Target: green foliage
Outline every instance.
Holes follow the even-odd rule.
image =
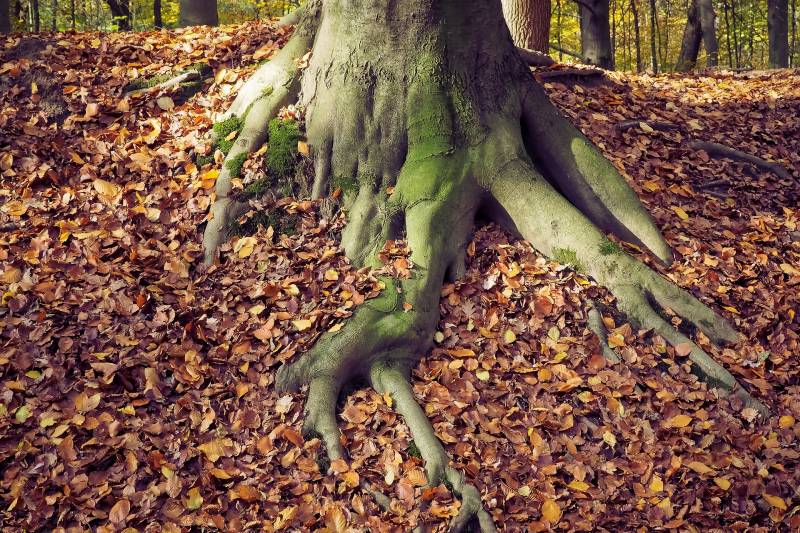
[[[280,234],[293,235],[297,233],[297,226],[300,219],[297,214],[291,214],[279,209],[267,209],[252,213],[242,222],[236,221],[232,223],[229,229],[229,235],[241,237],[253,235],[261,228],[267,228],[271,226],[276,234]]]
[[[293,120],[283,120],[276,118],[269,122],[269,145],[266,158],[266,167],[271,176],[275,179],[283,179],[290,176],[294,171],[298,153],[297,148],[298,142],[302,137],[298,122]]]
[[[411,440],[406,451],[409,456],[414,457],[420,459],[422,459],[421,453],[416,444],[414,440]]]
[[[338,188],[347,196],[358,192],[359,186],[358,182],[355,178],[351,177],[344,176],[342,177],[336,177],[332,178],[331,183],[334,190]]]
[[[261,196],[272,189],[272,180],[267,177],[264,177],[248,185],[241,194],[244,199],[251,198],[256,198]]]
[[[243,125],[243,120],[235,115],[232,116],[220,122],[214,124],[212,128],[215,140],[213,148],[221,150],[223,154],[227,155],[230,151]],[[228,136],[237,131],[236,135],[229,139]]]

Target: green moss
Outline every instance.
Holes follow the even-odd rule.
[[[272,226],[275,234],[280,234],[293,235],[297,233],[297,225],[299,221],[299,216],[295,214],[289,214],[281,210],[273,209],[271,210],[257,211],[247,218],[241,223],[238,221],[233,222],[229,229],[229,236],[247,236],[255,234],[261,228],[267,228]]]
[[[212,128],[215,137],[219,139],[223,139],[229,136],[231,133],[240,131],[243,125],[242,119],[235,115],[232,116],[222,121],[215,123]]]
[[[239,177],[241,173],[244,162],[247,160],[248,154],[245,152],[238,155],[226,161],[225,166],[228,171],[232,177]]]
[[[244,199],[260,197],[272,188],[272,183],[269,178],[265,177],[254,182],[250,184],[246,187],[242,193]]]
[[[206,155],[198,155],[196,159],[196,164],[198,168],[202,168],[206,165],[214,163],[215,159],[213,153]]]
[[[414,440],[411,440],[406,451],[409,456],[414,457],[420,459],[422,459],[421,453],[416,444]]]
[[[278,179],[289,177],[294,171],[297,158],[297,145],[302,136],[297,121],[274,118],[269,124],[269,146],[266,158],[266,167],[273,178]]]
[[[124,92],[130,92],[150,88],[162,83],[170,79],[175,76],[169,72],[148,77],[141,77],[132,81],[123,88]]]
[[[137,78],[124,87],[123,92],[131,92],[151,88],[188,72],[197,72],[202,78],[210,76],[214,73],[207,63],[194,63],[183,69],[168,72],[151,76]],[[196,80],[188,81],[178,84],[181,90],[175,99],[184,101],[189,97],[198,92],[202,89],[202,80]]]
[[[273,94],[274,90],[272,86],[267,86],[262,90],[261,95],[262,98],[271,96]]]
[[[621,248],[617,244],[610,240],[605,240],[600,246],[599,250],[601,255],[605,256],[622,253]]]
[[[580,271],[584,270],[582,263],[579,260],[575,251],[568,248],[557,248],[553,250],[553,259],[558,262],[565,265],[571,265],[575,270]]]

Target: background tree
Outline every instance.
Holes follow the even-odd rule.
[[[106,0],[112,16],[114,26],[120,31],[127,31],[131,29],[131,13],[129,0]]]
[[[0,33],[9,33],[11,29],[10,7],[9,0],[0,0]]]
[[[718,48],[715,23],[715,14],[711,0],[692,0],[688,13],[688,17],[682,40],[681,48],[676,67],[680,71],[692,70],[697,63],[701,42],[705,45],[707,56],[706,65],[710,67],[716,66],[718,62]]]
[[[598,66],[610,70],[614,69],[614,50],[611,43],[611,37],[609,17],[609,0],[582,0],[579,2],[581,54],[586,63]]]
[[[204,233],[205,265],[213,265],[217,246],[227,239],[230,224],[252,208],[232,189],[244,159],[267,141],[279,143],[277,126],[268,126],[281,108],[302,96],[307,140],[316,163],[312,196],[319,198],[341,189],[348,223],[341,236],[342,247],[354,265],[380,267],[385,242],[402,238],[407,244],[413,269],[408,275],[382,277],[384,292],[360,307],[339,331],[323,334],[309,351],[278,371],[275,384],[281,392],[308,385],[305,432],[320,436],[331,461],[345,456],[335,414],[340,390],[359,378],[366,378],[379,393],[389,396],[411,431],[432,486],[447,482],[463,503],[451,529],[461,532],[474,517],[483,531],[495,531],[490,516],[481,506],[480,493],[453,467],[413,392],[408,376],[420,357],[432,347],[443,279],[458,279],[465,270],[466,249],[477,213],[482,213],[523,237],[544,254],[575,266],[612,290],[620,307],[638,327],[653,330],[670,344],[687,346],[694,370],[725,394],[734,394],[747,405],[765,411],[725,369],[657,313],[652,302],[672,309],[717,342],[735,342],[738,334],[718,315],[613,244],[605,231],[650,249],[659,260],[669,264],[673,254],[635,193],[611,163],[551,103],[514,46],[499,3],[482,0],[406,0],[310,0],[289,42],[247,81],[222,119],[234,123],[234,140],[215,183],[216,196]],[[311,49],[312,55],[302,70],[298,63]]]
[[[161,0],[153,0],[153,7],[154,27],[159,28],[163,27],[162,15],[162,11]]]
[[[789,66],[789,27],[788,23],[789,15],[789,7],[788,0],[768,0],[768,19],[769,57],[769,66],[773,68],[784,68]]]
[[[180,26],[207,25],[214,26],[219,24],[217,5],[217,0],[180,0]]]
[[[518,47],[535,50],[547,54],[549,50],[551,15],[551,0],[503,0],[502,3],[504,15],[515,43]]]

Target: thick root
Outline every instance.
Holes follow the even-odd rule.
[[[574,267],[591,275],[602,285],[608,287],[617,298],[619,306],[636,325],[644,329],[651,329],[673,346],[690,344],[689,358],[699,377],[726,396],[732,396],[765,415],[769,412],[764,405],[752,397],[737,381],[735,377],[698,346],[661,317],[651,303],[650,298],[662,306],[670,308],[706,334],[712,341],[720,343],[734,343],[739,337],[727,322],[695,298],[670,283],[616,247],[574,206],[556,191],[533,167],[524,157],[517,157],[506,164],[489,186],[492,194],[514,222],[519,233],[543,253],[558,260],[572,262]],[[531,209],[532,199],[536,199],[536,209]]]
[[[466,482],[463,474],[449,466],[449,458],[442,445],[436,436],[430,422],[416,400],[409,380],[407,370],[395,365],[380,362],[373,365],[370,375],[371,382],[377,392],[390,395],[395,403],[397,412],[403,417],[411,432],[424,461],[429,486],[436,486],[443,482],[450,485],[454,493],[460,497],[462,504],[458,514],[450,523],[450,532],[463,532],[473,520],[477,521],[481,531],[485,533],[497,531],[490,515],[483,507],[479,491],[472,485]]]

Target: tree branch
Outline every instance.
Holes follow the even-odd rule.
[[[702,150],[709,154],[709,156],[716,158],[726,158],[749,163],[759,168],[773,173],[782,179],[788,179],[792,178],[791,173],[781,163],[767,161],[759,157],[727,146],[719,143],[705,141],[693,140],[688,143],[689,147],[696,150]]]

